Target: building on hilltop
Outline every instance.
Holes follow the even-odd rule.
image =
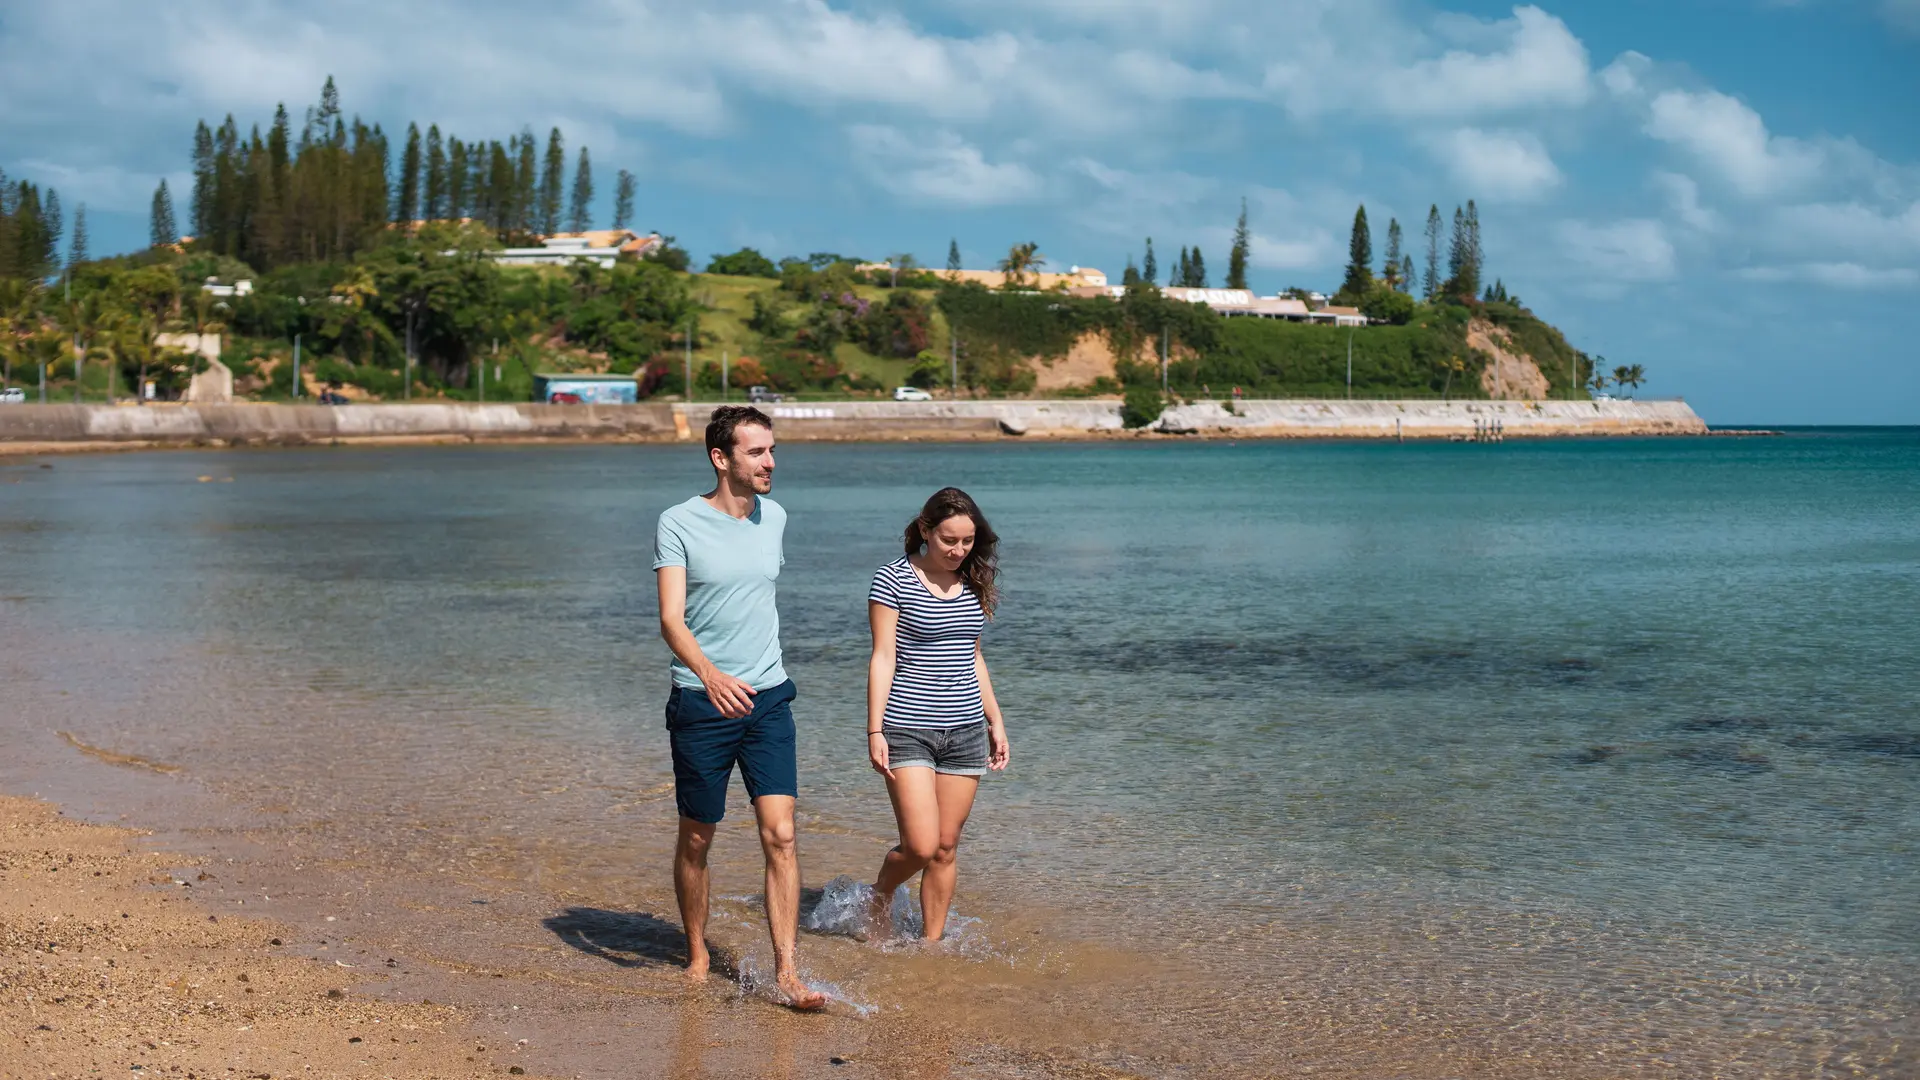
[[[510,248],[488,253],[488,257],[502,266],[565,265],[584,259],[605,268],[611,268],[622,254],[644,258],[663,243],[658,233],[642,235],[627,229],[609,229],[575,233],[561,233],[542,238],[541,247]]]
[[[1328,321],[1337,326],[1366,326],[1370,320],[1356,307],[1326,305],[1312,312],[1315,321]]]
[[[223,284],[215,277],[207,277],[201,287],[203,291],[214,297],[246,297],[253,293],[253,282],[249,279],[240,279],[231,284]]]
[[[1024,286],[1039,291],[1061,288],[1071,291],[1080,288],[1105,288],[1109,279],[1103,271],[1090,267],[1072,266],[1065,274],[1038,271],[1025,274]],[[944,280],[957,283],[975,283],[995,289],[1004,287],[1007,276],[1005,271],[995,270],[930,270]],[[892,269],[890,263],[868,263],[858,265],[858,270],[887,272]]]

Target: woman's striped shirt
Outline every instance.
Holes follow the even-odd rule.
[[[875,572],[868,599],[899,612],[895,654],[895,670],[883,717],[885,726],[928,728],[957,727],[980,722],[984,717],[982,697],[975,669],[975,647],[987,619],[980,603],[971,591],[964,589],[952,600],[935,596],[905,556]]]

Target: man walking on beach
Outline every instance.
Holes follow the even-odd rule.
[[[722,819],[731,771],[738,762],[757,818],[765,860],[765,905],[774,951],[776,985],[794,1009],[822,1008],[826,998],[802,983],[795,968],[799,883],[794,817],[797,785],[795,730],[790,704],[797,692],[782,667],[774,584],[783,563],[784,510],[770,499],[775,447],[771,419],[752,406],[723,406],[713,411],[704,439],[717,478],[713,491],[672,507],[660,515],[655,550],[661,631],[675,658],[666,715],[672,749],[679,820],[674,869],[676,895],[688,941],[688,976],[703,981],[711,964],[704,935],[709,909],[708,854],[717,823]]]

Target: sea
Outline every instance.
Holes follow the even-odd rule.
[[[805,970],[858,1018],[947,1024],[956,1041],[1078,1075],[1920,1077],[1920,428],[1790,429],[1776,436],[1443,443],[1209,441],[794,444],[779,448],[773,496],[790,512],[778,606],[799,727]],[[490,922],[412,928],[450,958],[520,941],[519,973],[595,972],[593,949],[667,965],[675,950],[668,860],[675,820],[662,709],[668,683],[650,563],[656,515],[711,484],[697,446],[604,445],[175,452],[0,459],[0,738],[15,747],[0,772],[7,791],[49,790],[68,761],[131,763],[204,795],[261,850],[364,878],[367,924],[445,893],[491,897]],[[1002,603],[983,644],[1013,745],[1011,767],[984,780],[961,849],[955,932],[943,950],[853,940],[843,918],[894,837],[888,800],[863,751],[867,584],[927,495],[948,484],[970,492],[1001,535]],[[768,969],[750,808],[737,784],[715,859],[718,934],[743,985]],[[111,818],[112,791],[77,796]]]

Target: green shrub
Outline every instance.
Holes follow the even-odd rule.
[[[779,279],[781,271],[772,260],[751,247],[745,247],[729,255],[713,255],[705,272],[711,274],[760,277]]]
[[[1157,421],[1165,405],[1157,387],[1142,385],[1128,387],[1123,397],[1122,410],[1123,425],[1130,429],[1142,428]]]
[[[1416,309],[1416,303],[1412,297],[1396,289],[1380,286],[1370,291],[1358,306],[1369,319],[1393,325],[1404,325],[1410,321]]]

